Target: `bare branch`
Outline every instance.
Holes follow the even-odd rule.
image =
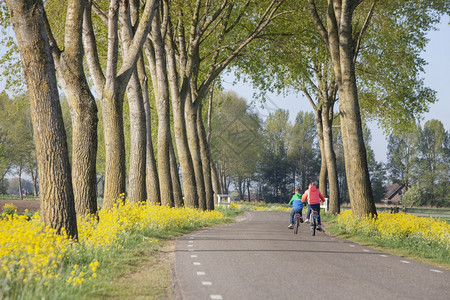
[[[370,8],[363,24],[363,25],[355,38],[356,42],[353,60],[353,63],[355,63],[357,58],[358,53],[359,53],[361,41],[364,33],[368,27],[371,19],[373,15],[374,9],[377,2],[377,0],[374,0]]]

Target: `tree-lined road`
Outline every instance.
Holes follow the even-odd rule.
[[[297,236],[287,229],[289,214],[276,212],[247,212],[241,222],[206,229],[184,236],[177,241],[175,247],[174,285],[175,284],[175,299],[298,299],[310,297],[320,299],[448,299],[450,292],[450,272],[433,266],[390,255],[344,240],[333,237],[320,232],[314,237],[310,236],[309,225],[303,223]]]

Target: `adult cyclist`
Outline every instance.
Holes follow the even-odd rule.
[[[308,201],[308,206],[306,218],[305,222],[309,222],[310,214],[311,210],[313,209],[318,211],[318,225],[317,230],[321,230],[320,206],[321,202],[325,202],[325,198],[324,197],[321,193],[316,187],[313,181],[309,185],[308,190],[305,191],[302,197],[302,202],[304,203],[307,199]]]

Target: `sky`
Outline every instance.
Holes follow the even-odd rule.
[[[424,82],[426,86],[436,91],[437,102],[431,105],[428,113],[424,114],[424,121],[432,119],[436,119],[441,121],[448,132],[450,129],[450,24],[450,16],[446,16],[442,18],[437,31],[433,31],[428,34],[429,42],[422,56],[428,63],[425,67]],[[299,111],[312,111],[311,105],[306,98],[300,94],[291,93],[286,96],[268,93],[268,100],[264,105],[256,104],[255,108],[263,119],[270,113],[279,108],[289,111],[290,119],[293,122]],[[239,96],[244,98],[250,103],[255,100],[253,96],[257,92],[250,84],[240,81],[236,83],[233,74],[226,74],[223,78],[223,86],[225,91],[235,91]],[[380,162],[386,162],[387,143],[387,139],[374,121],[368,124],[372,134],[371,148],[374,150],[376,160]]]

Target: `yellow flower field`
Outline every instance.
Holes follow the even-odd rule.
[[[340,213],[336,220],[338,225],[347,232],[352,234],[356,233],[377,238],[381,240],[403,240],[407,239],[429,245],[434,244],[450,252],[450,226],[447,222],[432,218],[419,217],[405,213],[401,213],[393,214],[385,212],[379,213],[377,219],[367,217],[360,219],[354,216],[350,210]]]
[[[120,247],[123,237],[137,231],[146,230],[165,231],[178,228],[189,228],[210,225],[224,220],[224,215],[217,211],[203,211],[187,208],[173,208],[150,204],[129,203],[125,200],[125,204],[108,211],[100,210],[97,218],[92,217],[78,218],[79,242],[69,241],[65,236],[56,235],[53,230],[43,227],[37,214],[30,219],[25,216],[3,213],[0,219],[0,284],[0,299],[14,297],[10,291],[17,291],[26,287],[45,286],[58,281],[59,286],[62,282],[70,286],[77,286],[97,277],[97,269],[102,267],[95,258],[82,266],[71,263],[71,255],[84,250],[106,249],[110,247]]]

